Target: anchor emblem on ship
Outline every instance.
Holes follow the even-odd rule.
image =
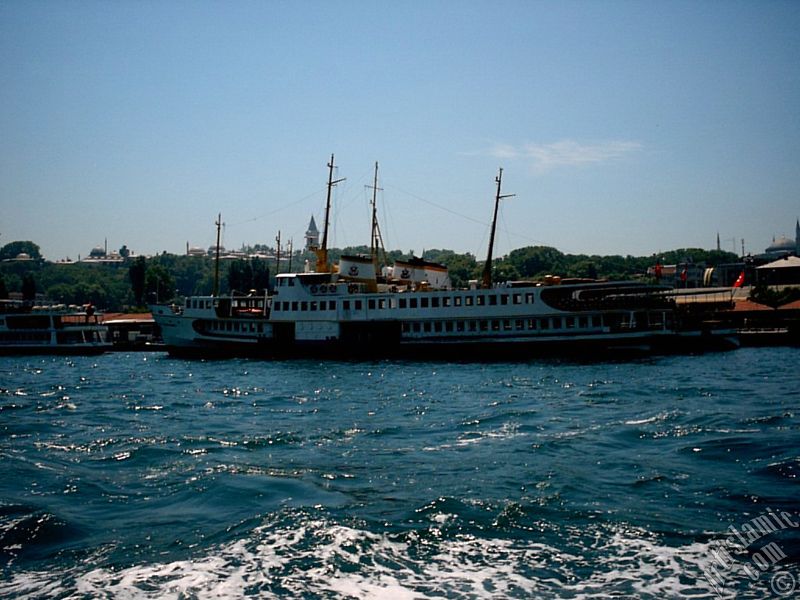
[[[349,275],[354,277],[358,275],[359,274],[359,270],[357,266],[355,265],[351,265],[349,269]]]
[[[404,268],[401,273],[401,279],[410,279],[410,272],[408,269]]]

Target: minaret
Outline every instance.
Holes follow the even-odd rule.
[[[796,223],[796,227],[795,234],[796,235],[795,242],[796,245],[795,250],[795,255],[800,257],[800,219],[797,219]]]

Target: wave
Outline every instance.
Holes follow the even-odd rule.
[[[70,542],[80,537],[81,533],[77,528],[55,515],[32,506],[16,504],[0,504],[0,563],[12,563],[20,557],[31,558],[45,556],[51,553],[62,544]]]
[[[658,598],[669,596],[712,598],[717,591],[704,574],[713,559],[711,541],[691,541],[675,547],[636,527],[603,524],[587,527],[563,527],[554,534],[522,538],[510,536],[478,536],[470,532],[441,533],[456,508],[442,501],[428,508],[425,518],[433,524],[427,529],[395,533],[370,531],[361,523],[337,523],[321,515],[300,510],[288,511],[268,519],[243,538],[218,545],[193,558],[127,566],[74,566],[66,571],[31,570],[15,573],[0,585],[0,595],[34,599],[46,595],[65,598],[106,597],[169,598],[313,597],[318,598],[510,598],[547,597],[597,598],[613,594],[627,597]],[[742,574],[731,574],[721,597],[759,597],[764,596],[769,579],[754,583]]]

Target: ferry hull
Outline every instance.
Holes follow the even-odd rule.
[[[207,358],[246,357],[268,358],[274,355],[275,342],[271,333],[271,327],[262,321],[261,326],[269,328],[267,334],[255,335],[242,334],[236,335],[225,333],[206,333],[200,325],[204,320],[173,313],[169,307],[153,306],[151,308],[154,319],[160,328],[163,341],[163,347],[171,356],[190,358]]]
[[[182,358],[219,358],[238,357],[263,359],[315,358],[367,360],[372,359],[510,361],[552,357],[605,360],[634,356],[727,350],[739,347],[735,337],[722,336],[678,334],[667,332],[634,332],[624,335],[612,334],[569,337],[485,339],[481,338],[402,339],[396,329],[388,323],[381,326],[351,330],[337,340],[299,340],[280,335],[278,330],[274,339],[257,341],[170,338],[165,334],[165,346],[170,355]]]

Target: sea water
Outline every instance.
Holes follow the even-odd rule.
[[[0,358],[0,598],[385,598],[790,597],[800,586],[800,348],[768,348],[711,354],[603,362],[553,360],[507,363],[179,360],[162,353],[111,353],[96,357],[20,357]]]

